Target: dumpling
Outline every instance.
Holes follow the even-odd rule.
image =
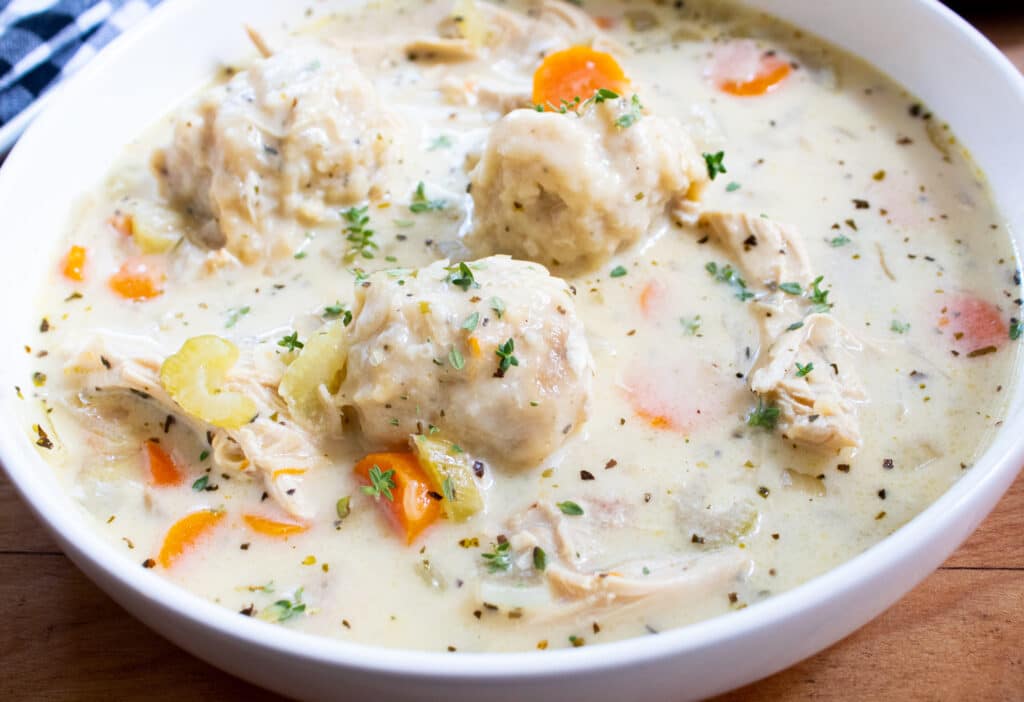
[[[311,45],[292,48],[259,61],[224,84],[208,90],[177,122],[170,146],[158,155],[155,166],[162,176],[169,196],[199,220],[189,237],[202,248],[225,249],[246,264],[290,256],[304,227],[323,220],[328,207],[350,205],[384,194],[389,169],[398,159],[399,120],[383,106],[371,82],[365,78],[348,54],[328,47]]]
[[[411,433],[435,433],[502,465],[534,465],[561,446],[586,420],[594,366],[569,286],[538,264],[497,256],[451,266],[445,259],[417,271],[382,271],[358,285],[349,332],[347,366],[337,403],[353,409],[368,443],[386,446],[403,446]]]
[[[482,156],[470,176],[475,223],[466,241],[476,255],[504,253],[571,273],[594,268],[617,251],[635,244],[664,221],[667,213],[692,223],[695,202],[706,180],[706,168],[681,126],[670,120],[643,113],[637,101],[621,98],[581,107],[578,113],[528,110],[511,111],[493,127]]]

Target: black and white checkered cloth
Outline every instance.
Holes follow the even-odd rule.
[[[159,0],[0,0],[0,128],[9,123],[58,82],[81,67],[105,45],[148,12]]]

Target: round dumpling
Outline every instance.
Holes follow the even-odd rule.
[[[358,287],[349,334],[346,376],[337,399],[342,406],[354,408],[366,440],[377,446],[403,446],[411,433],[436,434],[497,463],[510,466],[534,465],[558,448],[586,419],[591,391],[593,364],[582,324],[576,315],[572,289],[538,264],[497,256],[451,266],[445,259],[417,271],[387,271],[376,273]]]
[[[215,249],[224,247],[246,264],[290,255],[303,227],[322,221],[331,206],[351,205],[383,194],[389,168],[398,158],[396,143],[399,122],[381,103],[373,85],[361,73],[349,54],[324,46],[309,45],[288,49],[259,61],[227,82],[204,93],[193,107],[178,119],[171,144],[155,162],[171,197],[199,220],[190,237],[201,247]]]
[[[638,101],[619,98],[581,107],[579,112],[513,110],[494,125],[480,160],[471,174],[471,190],[474,206],[474,228],[466,240],[475,254],[507,253],[518,258],[536,261],[560,271],[579,272],[599,265],[614,253],[635,243],[662,222],[668,211],[684,213],[693,206],[706,179],[706,169],[682,127],[672,121],[643,113]]]

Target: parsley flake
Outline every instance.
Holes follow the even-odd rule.
[[[680,319],[685,334],[689,336],[695,336],[700,329],[702,322],[700,314],[690,318],[684,317]]]
[[[796,362],[797,373],[796,374],[797,377],[805,377],[814,370],[814,365],[812,361],[803,366],[800,362]]]
[[[626,268],[621,265],[619,265],[611,270],[610,275],[612,278],[616,278],[626,276],[628,272]]]
[[[490,300],[490,307],[495,313],[498,319],[501,319],[504,313],[506,308],[504,303],[502,299],[498,297],[492,297]]]
[[[532,557],[534,569],[541,572],[546,570],[547,559],[545,551],[541,547],[537,546],[533,548]]]
[[[1024,323],[1017,319],[1011,317],[1011,322],[1009,328],[1009,339],[1015,341],[1021,338],[1022,334],[1024,331]]]
[[[332,319],[341,317],[343,322],[344,326],[348,326],[351,322],[353,318],[353,314],[347,307],[347,306],[337,301],[334,305],[330,305],[325,307],[322,313],[323,318]]]
[[[900,334],[904,334],[908,332],[911,326],[910,323],[898,321],[899,320],[892,320],[890,327],[890,330],[896,333]]]
[[[828,312],[834,305],[828,301],[829,291],[820,289],[820,284],[823,280],[825,276],[819,276],[812,281],[808,297],[812,304],[812,310],[815,312]]]
[[[787,282],[779,285],[779,289],[788,294],[793,295],[801,295],[803,292],[803,288],[799,283],[793,282]]]
[[[433,139],[427,150],[432,151],[449,148],[453,145],[453,141],[449,136],[442,134]]]
[[[193,483],[191,487],[194,491],[200,492],[206,490],[209,480],[209,474],[204,474],[195,481]]]
[[[756,296],[747,289],[747,284],[735,271],[730,265],[720,266],[714,262],[708,262],[705,267],[709,274],[713,276],[716,281],[727,284],[734,288],[737,299],[742,301],[746,301]]]

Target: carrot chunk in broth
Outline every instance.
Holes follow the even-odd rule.
[[[564,102],[571,103],[578,97],[584,101],[602,88],[621,94],[628,90],[630,83],[621,67],[612,55],[586,46],[575,46],[547,55],[533,76],[533,103],[540,105],[560,106]]]
[[[160,551],[157,560],[162,567],[169,568],[173,566],[181,556],[193,550],[197,544],[207,536],[225,516],[225,512],[204,509],[187,515],[172,525],[166,534]]]
[[[175,463],[173,459],[157,442],[150,440],[145,443],[146,460],[152,484],[158,486],[172,486],[180,484],[184,478],[184,474]]]
[[[431,495],[432,489],[430,481],[414,454],[402,452],[369,454],[358,462],[353,470],[371,488],[375,488],[375,500],[410,545],[428,526],[439,518],[441,511],[439,498]],[[378,476],[376,482],[372,476]]]

